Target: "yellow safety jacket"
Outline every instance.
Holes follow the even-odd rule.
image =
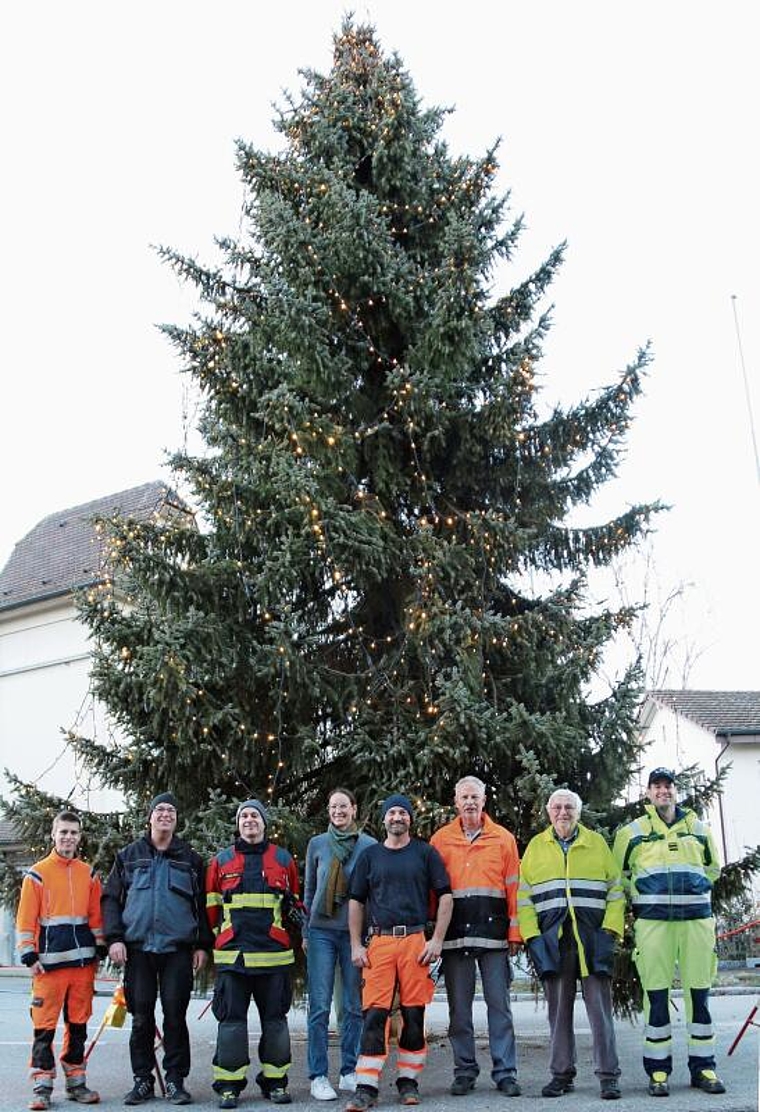
[[[709,827],[688,808],[676,808],[676,820],[669,826],[660,818],[654,806],[647,803],[644,815],[621,828],[616,835],[613,852],[621,872],[624,886],[630,896],[634,915],[644,919],[679,921],[712,917],[711,890],[721,871],[715,844]]]
[[[625,899],[618,868],[607,844],[601,835],[578,823],[576,838],[565,853],[551,826],[531,840],[522,859],[518,897],[518,920],[522,936],[526,943],[539,976],[558,973],[560,966],[559,940],[565,930],[571,928],[577,945],[581,976],[591,973],[612,975],[615,936],[623,938]]]

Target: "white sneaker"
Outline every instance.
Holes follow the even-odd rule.
[[[337,1094],[326,1076],[322,1075],[314,1078],[311,1082],[310,1091],[312,1098],[323,1101],[328,1101],[337,1099]]]
[[[339,1090],[346,1091],[355,1092],[357,1087],[357,1080],[355,1071],[340,1076],[339,1085]]]

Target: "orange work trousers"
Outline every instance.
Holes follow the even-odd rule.
[[[30,1064],[33,1079],[55,1076],[55,1063],[52,1047],[56,1027],[62,1011],[64,1016],[64,1036],[60,1062],[66,1076],[71,1077],[84,1073],[84,1048],[87,1022],[91,1016],[96,965],[92,963],[85,966],[49,970],[33,977],[30,1013],[35,1031]]]

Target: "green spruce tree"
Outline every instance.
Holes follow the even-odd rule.
[[[615,474],[647,356],[641,351],[611,385],[569,409],[540,410],[535,379],[549,316],[540,306],[563,255],[559,247],[536,272],[499,297],[491,291],[508,271],[521,223],[507,221],[507,198],[495,194],[496,149],[479,159],[452,155],[440,135],[444,111],[424,108],[399,58],[383,54],[373,30],[348,19],[335,39],[333,66],[327,75],[306,71],[301,95],[287,102],[275,123],[285,142],[275,155],[240,142],[237,163],[246,187],[245,232],[220,244],[225,261],[215,270],[166,249],[161,254],[197,290],[203,309],[191,326],[165,328],[202,395],[205,454],[174,456],[177,483],[197,509],[197,528],[180,520],[104,523],[109,536],[108,576],[81,603],[95,648],[93,685],[128,741],[122,748],[79,737],[72,742],[105,784],[121,789],[136,809],[159,788],[176,791],[184,813],[204,823],[231,799],[262,794],[284,820],[309,824],[336,783],[354,788],[365,811],[392,790],[407,790],[419,804],[423,830],[438,823],[460,775],[474,771],[490,785],[490,810],[527,842],[550,788],[568,783],[601,812],[625,785],[637,748],[632,726],[639,676],[634,666],[603,699],[588,697],[605,646],[631,612],[586,606],[585,574],[637,540],[656,506],[637,506],[593,528],[573,525],[573,511]]]

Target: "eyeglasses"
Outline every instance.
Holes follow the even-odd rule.
[[[162,807],[161,806],[154,808],[153,813],[154,814],[173,816],[177,813],[175,808],[171,807]]]

